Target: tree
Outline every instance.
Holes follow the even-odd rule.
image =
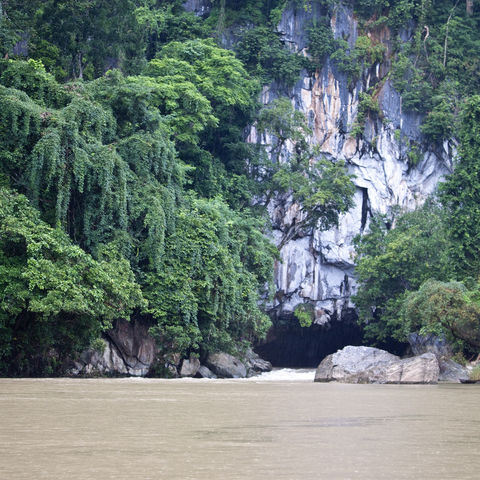
[[[250,153],[245,146],[244,131],[246,126],[252,119],[257,104],[255,99],[259,89],[259,83],[249,76],[242,64],[232,52],[218,47],[211,39],[203,40],[198,39],[184,42],[172,42],[164,46],[159,54],[159,59],[152,60],[143,73],[153,78],[168,92],[172,91],[180,93],[180,85],[189,82],[194,86],[180,96],[179,107],[171,117],[171,121],[181,127],[175,132],[179,154],[183,161],[195,167],[191,174],[195,190],[205,196],[212,197],[221,193],[227,196],[228,176],[227,171],[239,175],[246,175],[245,163],[246,157]]]
[[[364,325],[366,341],[385,346],[393,342],[406,342],[407,338],[404,320],[401,314],[401,307],[404,299],[408,292],[416,290],[427,280],[431,278],[442,280],[448,279],[451,272],[449,264],[448,253],[449,244],[440,206],[434,202],[428,200],[425,205],[413,212],[401,213],[390,217],[378,215],[372,219],[367,234],[356,238],[357,265],[358,289],[353,299],[358,309],[360,322]]]
[[[476,351],[480,348],[480,305],[472,300],[472,292],[468,292],[464,285],[459,282],[450,282],[446,283],[433,280],[429,280],[422,285],[418,291],[410,293],[405,299],[403,308],[405,317],[405,328],[407,332],[414,331],[420,331],[420,333],[433,333],[437,335],[446,336],[453,343],[459,340],[464,342]]]
[[[38,97],[38,104],[21,91],[0,87],[1,115],[9,129],[0,129],[0,139],[4,146],[0,170],[11,179],[11,185],[27,194],[43,214],[43,218],[53,226],[59,222],[78,244],[94,255],[102,244],[118,240],[122,252],[137,266],[151,263],[156,269],[163,250],[165,236],[173,227],[174,210],[184,179],[184,168],[177,160],[174,145],[170,138],[172,133],[159,111],[159,89],[157,85],[142,84],[134,79],[128,80],[117,72],[84,86],[74,87],[75,95],[70,95],[47,75],[53,84],[34,82],[29,83],[26,88]],[[58,109],[52,108],[49,91],[45,86],[55,86],[64,93],[67,104]],[[6,79],[8,71],[18,79],[16,72],[30,70],[30,64],[23,62],[13,62],[1,77]]]
[[[470,277],[476,280],[480,273],[480,96],[476,95],[466,101],[462,111],[460,128],[458,134],[460,143],[457,160],[453,172],[440,187],[440,198],[449,215],[448,234],[451,241],[451,247],[449,251],[452,262],[452,266],[459,279]]]
[[[276,249],[258,230],[258,221],[238,214],[230,209],[221,199],[206,200],[191,196],[187,204],[177,211],[176,232],[168,238],[166,248],[169,254],[165,259],[161,271],[147,276],[145,294],[150,303],[149,312],[158,323],[151,330],[162,344],[179,353],[199,352],[203,354],[209,351],[224,350],[232,351],[240,345],[264,337],[271,323],[260,307],[257,295],[272,285],[272,270]]]
[[[37,64],[32,62],[6,62],[2,78],[19,88],[27,89],[33,98],[16,88],[0,87],[1,115],[9,129],[0,129],[0,140],[4,146],[1,172],[10,184],[29,196],[41,215],[59,235],[62,228],[78,246],[77,253],[94,262],[106,261],[106,267],[115,268],[117,261],[126,268],[128,261],[144,294],[150,303],[148,308],[135,312],[149,322],[161,348],[183,353],[205,353],[212,349],[234,349],[265,334],[270,322],[258,303],[259,295],[268,295],[276,250],[264,234],[264,222],[245,212],[234,212],[221,198],[203,199],[185,189],[185,173],[192,169],[179,159],[175,147],[188,145],[201,149],[203,131],[217,124],[213,112],[221,110],[223,100],[233,109],[250,102],[247,89],[235,99],[219,98],[215,102],[200,92],[200,88],[208,94],[211,83],[183,60],[162,58],[151,63],[148,76],[125,77],[116,70],[95,81],[61,86]],[[82,337],[76,344],[59,339],[62,360],[77,352],[87,339]],[[82,281],[59,260],[53,273],[63,282],[68,274],[81,287]],[[61,286],[50,280],[44,287],[46,297],[60,296]],[[64,329],[58,324],[58,335],[80,335],[70,323]],[[191,69],[193,83],[186,81],[176,71],[187,72]],[[79,328],[90,338],[93,328],[83,322]],[[100,310],[102,298],[96,296],[89,308]],[[54,338],[54,323],[43,333],[46,338]],[[235,89],[226,70],[225,88]],[[38,319],[40,312],[31,311],[32,323]],[[61,102],[54,94],[58,88]],[[220,82],[220,76],[211,82]]]
[[[127,261],[121,258],[112,247],[104,247],[97,261],[73,243],[61,229],[53,229],[43,222],[24,196],[16,194],[4,188],[0,188],[0,288],[2,295],[0,302],[0,374],[46,375],[61,373],[65,367],[65,361],[77,355],[105,330],[112,326],[112,320],[116,318],[128,318],[134,308],[145,306],[141,292]]]
[[[135,15],[136,3],[132,0],[120,0],[113,2],[106,0],[48,0],[43,2],[35,17],[35,34],[32,40],[32,50],[36,57],[42,59],[51,64],[59,77],[64,76],[68,78],[96,78],[112,67],[121,67],[127,71],[138,71],[141,67],[135,63],[142,60],[145,48],[144,33],[138,24]],[[56,54],[55,58],[50,57],[51,53]]]

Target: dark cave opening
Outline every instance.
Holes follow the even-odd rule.
[[[333,317],[329,323],[325,325],[313,324],[309,327],[301,327],[293,314],[283,314],[273,320],[273,325],[264,342],[256,346],[255,351],[263,358],[271,362],[274,367],[293,368],[316,368],[323,358],[348,345],[362,345],[363,332],[357,321],[357,315],[352,308],[343,313],[340,321]]]

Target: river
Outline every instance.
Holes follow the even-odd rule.
[[[313,371],[296,372],[281,370],[257,379],[237,380],[79,379],[0,379],[0,480],[140,479],[183,480],[277,479],[300,480],[453,479],[480,479],[480,388],[476,385],[413,386],[313,384]]]

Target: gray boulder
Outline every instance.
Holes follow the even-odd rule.
[[[156,357],[157,349],[155,341],[148,331],[150,326],[138,321],[128,321],[120,319],[115,322],[114,328],[108,331],[107,335],[112,344],[118,349],[119,353],[125,364],[128,374],[136,376],[143,376],[147,374]]]
[[[433,353],[426,353],[419,356],[409,358],[391,363],[385,367],[385,373],[383,378],[378,383],[391,383],[414,384],[433,384],[438,382],[440,370],[437,358]]]
[[[103,335],[104,348],[100,351],[91,349],[85,350],[73,364],[73,368],[68,372],[72,375],[84,375],[88,376],[107,375],[122,375],[143,376],[147,375],[157,356],[157,349],[155,341],[148,332],[149,326],[142,322],[133,320],[129,322],[125,320],[117,320],[113,328]]]
[[[118,350],[112,343],[105,339],[104,340],[105,345],[103,351],[99,351],[91,349],[82,352],[78,361],[74,362],[75,369],[70,372],[71,374],[76,375],[128,375],[129,371]]]
[[[408,340],[413,354],[417,356],[426,353],[432,353],[436,355],[438,360],[442,358],[450,358],[452,355],[452,351],[451,347],[445,339],[432,334],[424,335],[420,335],[416,333],[410,333],[408,336]]]
[[[216,375],[221,378],[245,378],[247,375],[247,370],[245,364],[235,357],[223,352],[219,352],[217,353],[209,354],[206,361],[206,366]]]
[[[372,379],[376,376],[376,369],[397,360],[400,358],[383,350],[371,347],[365,347],[347,346],[340,350],[326,357],[320,364],[317,369],[315,377],[315,382],[325,382],[336,381],[346,383],[370,383],[368,377],[365,376],[365,372],[370,371],[370,375]]]
[[[200,361],[199,359],[194,357],[190,357],[190,359],[184,359],[180,370],[180,376],[183,377],[194,377],[200,367]]]
[[[439,381],[443,382],[456,383],[463,383],[468,381],[470,377],[468,369],[460,364],[450,359],[440,359],[439,362],[440,370]]]
[[[256,353],[252,350],[248,349],[245,355],[244,362],[247,369],[247,376],[250,377],[258,375],[265,372],[270,372],[272,369],[272,364],[269,362],[263,359]]]
[[[383,350],[370,347],[358,347],[348,346],[326,357],[320,364],[316,371],[315,382],[326,382],[335,381],[345,383],[437,383],[439,375],[439,366],[436,356],[430,352],[419,356],[402,360],[398,357]]]
[[[205,378],[212,379],[216,379],[217,377],[210,369],[203,365],[201,365],[197,371],[195,376],[198,378]]]

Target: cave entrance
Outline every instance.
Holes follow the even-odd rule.
[[[348,345],[362,345],[362,328],[357,324],[357,315],[353,309],[343,313],[341,321],[334,318],[326,325],[318,325],[314,324],[307,328],[300,326],[297,319],[291,314],[283,314],[274,320],[266,339],[263,343],[256,346],[255,351],[263,358],[271,362],[274,367],[293,368],[316,368],[323,358]]]

